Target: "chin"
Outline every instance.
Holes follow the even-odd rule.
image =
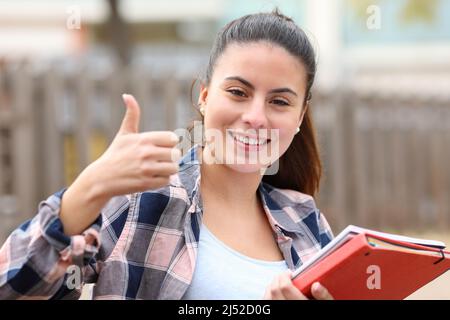
[[[249,173],[247,174],[254,173],[258,173],[265,168],[263,165],[259,164],[226,164],[227,167],[237,172],[244,173]]]

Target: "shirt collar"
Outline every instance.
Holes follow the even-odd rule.
[[[198,151],[202,147],[199,145],[194,145],[182,158],[179,163],[179,176],[180,182],[187,192],[190,199],[195,199],[197,203],[201,206],[201,200],[199,191],[200,179],[200,164]],[[276,200],[272,198],[270,194],[275,188],[265,182],[261,182],[258,189],[264,209],[269,215],[269,222],[275,227],[279,227],[284,231],[303,234],[301,226],[296,223],[280,205]]]
[[[201,150],[201,145],[196,144],[183,156],[179,163],[179,170],[178,175],[180,184],[186,191],[188,196],[192,201],[197,203],[202,206],[201,202],[201,198],[199,193],[200,185],[200,164],[198,152],[202,151]]]
[[[270,215],[269,222],[275,226],[273,227],[278,227],[285,231],[298,234],[303,235],[303,232],[301,226],[295,222],[277,201],[271,197],[270,193],[276,188],[264,182],[261,182],[258,189],[261,197],[262,203],[266,213]],[[294,206],[294,203],[291,205]]]

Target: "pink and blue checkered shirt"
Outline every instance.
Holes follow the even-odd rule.
[[[79,299],[81,290],[70,285],[68,280],[71,274],[67,272],[69,266],[79,266],[83,283],[95,283],[93,299],[181,299],[191,282],[196,262],[202,213],[201,198],[199,192],[200,168],[195,145],[181,160],[179,173],[172,176],[168,186],[155,190],[124,196],[115,197],[108,202],[98,219],[81,235],[69,237],[64,234],[59,215],[60,206],[63,190],[40,203],[37,215],[14,230],[0,249],[0,299]],[[333,236],[327,221],[316,207],[312,197],[295,191],[275,188],[265,183],[261,183],[258,190],[275,238],[289,268],[294,270],[329,242]]]

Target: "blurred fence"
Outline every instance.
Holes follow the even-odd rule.
[[[450,95],[438,98],[416,93],[404,96],[345,90],[320,96],[315,102],[315,121],[318,128],[325,170],[325,178],[322,183],[319,204],[335,228],[341,229],[349,223],[388,231],[417,230],[450,231]]]
[[[193,79],[169,71],[154,73],[146,69],[98,70],[79,68],[64,71],[55,67],[36,69],[25,63],[0,68],[0,242],[15,227],[35,213],[39,201],[70,183],[83,168],[102,153],[116,133],[125,110],[121,98],[123,92],[135,94],[142,108],[141,130],[172,130],[185,127],[195,114],[190,104],[190,90]],[[450,231],[450,97],[431,99],[425,96],[399,97],[394,96],[385,97],[347,89],[314,93],[313,109],[325,168],[325,175],[318,203],[336,232],[348,224],[392,230],[412,229],[423,230],[429,228]]]

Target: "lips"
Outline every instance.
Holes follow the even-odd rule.
[[[237,142],[239,142],[247,146],[262,146],[267,145],[270,141],[270,139],[262,138],[255,136],[228,131],[228,132],[233,139]]]

